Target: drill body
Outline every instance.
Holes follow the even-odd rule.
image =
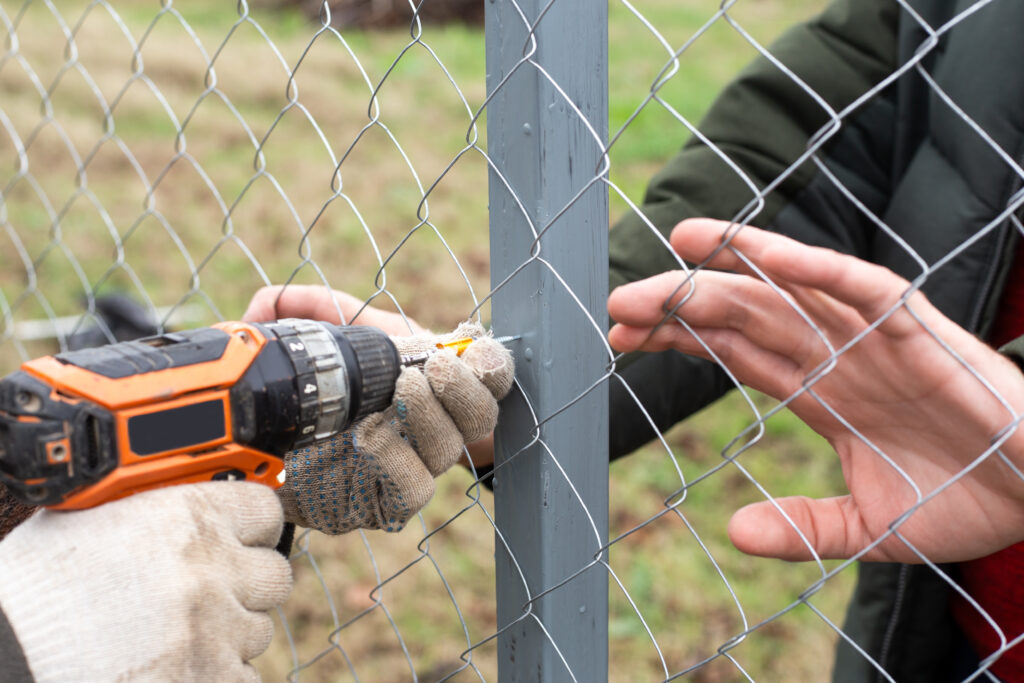
[[[216,479],[244,479],[278,487],[287,451],[340,433],[363,417],[388,406],[403,362],[390,339],[377,328],[288,319],[262,324],[232,322],[34,359],[0,381],[0,480],[14,494],[29,503],[65,509],[85,508],[159,486]]]

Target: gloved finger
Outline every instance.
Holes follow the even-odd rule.
[[[375,512],[379,527],[389,531],[397,531],[432,498],[434,491],[433,477],[425,464],[392,424],[390,417],[385,413],[377,413],[364,419],[355,431],[356,447],[367,457],[373,459],[378,470],[376,485],[377,508]],[[355,493],[359,497],[354,503],[371,504],[370,490]]]
[[[241,663],[256,657],[268,648],[273,638],[273,620],[265,610],[255,611],[249,608],[239,599],[231,599],[226,592],[221,599],[208,600],[202,609],[212,613],[207,616],[205,627],[197,632],[196,637],[201,636],[205,642],[197,647],[194,657],[212,662],[218,660],[225,664]],[[241,581],[235,580],[234,586],[236,594]]]
[[[243,663],[240,668],[237,678],[230,679],[240,681],[243,683],[262,683],[262,678],[257,670],[251,664]]]
[[[234,563],[240,579],[236,585],[235,596],[246,609],[257,612],[269,610],[282,604],[287,600],[292,588],[293,580],[290,563],[279,553],[269,548],[245,548],[236,555]]]
[[[490,337],[483,336],[477,339],[464,351],[460,358],[473,372],[497,400],[504,398],[510,390],[514,379],[514,364],[511,353],[505,346]]]
[[[186,503],[201,529],[201,520],[217,516],[225,517],[241,543],[247,546],[259,546],[273,548],[280,538],[283,525],[283,511],[272,489],[264,485],[250,482],[209,482],[193,485],[196,495]]]
[[[480,323],[472,320],[467,320],[460,323],[456,328],[449,336],[451,341],[470,338],[475,340],[486,336],[486,332]]]
[[[249,613],[240,629],[245,634],[239,650],[239,655],[243,662],[247,662],[259,656],[269,647],[272,641],[274,631],[273,620],[266,611]]]
[[[423,373],[413,368],[404,368],[397,382],[393,401],[396,415],[409,443],[421,459],[432,476],[438,476],[452,466],[461,457],[466,439],[450,414],[441,403]],[[445,351],[431,358],[427,365],[431,365],[439,355],[455,357],[453,352]],[[493,401],[488,392],[474,378],[472,382],[479,387],[488,400]]]
[[[493,430],[497,420],[498,410],[497,402],[489,390],[478,378],[471,368],[460,360],[453,351],[443,351],[432,356],[424,366],[424,373],[434,394],[443,406],[463,437],[463,443],[474,442],[486,437]],[[478,343],[474,342],[467,351]]]
[[[143,681],[147,683],[156,683],[162,681],[230,681],[234,683],[261,683],[262,679],[258,671],[250,664],[242,660],[234,653],[225,653],[225,656],[199,666],[193,666],[184,670],[159,671],[154,675],[140,675],[133,670],[127,677],[120,677],[116,680]],[[99,677],[94,680],[105,680]],[[152,673],[147,670],[145,674]],[[230,654],[231,658],[226,658]]]
[[[390,339],[395,345],[400,355],[413,355],[437,350],[438,344],[443,344],[469,338],[474,339],[482,338],[486,334],[484,329],[479,323],[471,321],[464,321],[458,325],[453,332],[438,335],[428,331],[406,336],[395,336]]]
[[[429,331],[426,331],[411,335],[392,336],[391,340],[400,355],[414,355],[433,351],[437,348],[437,344],[440,343],[440,337]]]
[[[242,669],[245,660],[253,658],[270,646],[273,633],[273,624],[266,612],[253,612],[246,609],[235,597],[232,590],[238,583],[229,559],[225,560],[217,580],[207,580],[205,584],[222,584],[206,587],[215,589],[197,593],[190,598],[192,605],[185,613],[177,612],[169,618],[178,618],[185,630],[170,630],[169,635],[185,633],[177,642],[163,644],[176,650],[184,650],[181,657],[168,657],[156,676],[141,676],[145,680],[179,680],[184,672],[189,680],[245,680]],[[187,668],[181,669],[183,663]]]
[[[233,657],[230,661],[223,660],[216,662],[216,668],[212,667],[210,672],[203,670],[196,672],[190,671],[167,678],[144,678],[138,679],[134,677],[130,680],[148,680],[203,681],[213,680],[220,681],[230,681],[234,683],[261,683],[262,678],[254,666],[238,657],[236,653],[232,653]]]

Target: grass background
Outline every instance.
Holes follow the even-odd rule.
[[[0,237],[0,371],[9,372],[24,358],[56,350],[54,340],[21,340],[18,323],[81,314],[89,297],[120,290],[153,308],[172,307],[170,325],[198,325],[241,315],[252,292],[263,283],[326,282],[391,309],[397,304],[428,326],[450,329],[489,291],[486,166],[482,153],[464,151],[473,112],[485,101],[483,31],[458,25],[425,27],[419,43],[406,31],[317,33],[318,27],[293,10],[257,9],[241,20],[235,4],[182,0],[163,10],[154,2],[114,3],[114,7],[59,0],[51,6],[1,2],[8,50],[0,66],[0,187],[4,187]],[[297,651],[304,681],[435,679],[460,668],[460,654],[496,629],[490,493],[477,491],[467,471],[446,475],[422,518],[398,534],[308,535],[295,562],[296,586],[272,647],[256,663],[268,681],[285,678]],[[610,592],[611,675],[617,681],[658,680],[713,655],[732,636],[786,608],[821,575],[817,567],[750,558],[732,549],[724,531],[731,512],[761,495],[738,469],[728,466],[692,488],[684,505],[613,545],[610,561],[644,620],[613,582]],[[731,396],[665,435],[671,453],[656,445],[611,466],[611,531],[613,538],[654,516],[680,484],[677,465],[689,481],[720,464],[720,451],[755,418],[740,396]],[[730,653],[758,680],[822,680],[828,676],[836,633],[804,605],[756,630]],[[830,495],[843,489],[831,450],[786,412],[767,422],[765,437],[742,463],[772,495]],[[627,5],[612,2],[609,28],[611,131],[617,131],[643,102],[669,55]],[[736,29],[719,19],[681,57],[679,72],[660,92],[680,114],[696,122],[722,84],[757,53]],[[612,149],[612,180],[637,201],[647,179],[688,136],[672,113],[650,104],[635,117]],[[679,47],[715,13],[718,3],[694,0],[641,0],[633,4],[673,47]],[[765,44],[786,26],[820,8],[822,0],[739,0],[729,16]],[[812,598],[814,606],[838,624],[854,578],[847,569]],[[493,641],[472,650],[456,680],[494,679],[497,653]],[[742,674],[721,657],[687,676],[696,681],[738,680]],[[695,530],[737,595],[733,596],[685,522]],[[486,150],[485,112],[470,138]],[[626,210],[624,201],[612,196],[613,216]],[[664,665],[643,622],[661,649]]]

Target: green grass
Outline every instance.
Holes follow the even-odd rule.
[[[318,266],[332,285],[365,297],[377,292],[378,250],[385,259],[416,224],[421,191],[394,143],[378,125],[369,129],[340,166],[341,187],[335,186],[335,164],[368,122],[368,95],[412,39],[407,32],[324,34],[295,11],[254,10],[252,16],[273,40],[286,67],[250,23],[243,23],[225,43],[226,28],[238,20],[235,3],[173,2],[211,55],[222,47],[215,66],[218,92],[206,92],[207,64],[172,12],[160,17],[140,51],[149,81],[133,81],[114,110],[115,132],[133,154],[129,159],[112,139],[94,150],[104,123],[89,83],[72,68],[50,98],[63,133],[79,156],[92,154],[84,178],[77,176],[73,155],[54,124],[43,125],[26,155],[36,188],[15,174],[15,144],[0,131],[0,187],[7,187],[0,243],[0,293],[15,322],[80,313],[82,293],[125,290],[141,298],[136,279],[155,306],[196,302],[189,325],[240,316],[253,290],[266,282],[319,282]],[[437,562],[454,593],[473,644],[494,633],[493,531],[482,507],[475,505],[430,538],[430,556],[421,555],[416,544],[468,503],[469,474],[459,471],[442,478],[423,519],[401,533],[307,538],[320,571],[301,558],[296,565],[296,588],[284,612],[303,662],[327,648],[329,653],[303,672],[302,681],[350,680],[344,658],[327,641],[335,626],[331,604],[342,623],[374,604],[368,596],[380,580],[414,563],[381,591],[423,681],[457,669],[468,640],[431,559]],[[788,607],[821,576],[818,567],[749,558],[729,544],[725,529],[731,512],[761,495],[737,466],[731,464],[689,488],[681,505],[616,543],[610,560],[660,647],[670,674],[710,656],[733,635]],[[451,328],[489,290],[486,163],[472,151],[452,167],[429,196],[429,217],[463,266],[473,291],[428,225],[412,235],[385,270],[387,291],[422,322],[438,329]],[[611,132],[641,110],[612,148],[612,180],[637,201],[647,179],[688,136],[671,111],[647,97],[670,56],[626,6],[612,2],[610,28]],[[625,533],[663,510],[665,500],[687,483],[721,464],[721,449],[754,419],[748,405],[733,395],[667,434],[671,453],[656,445],[612,465],[610,520],[612,536]],[[379,91],[380,122],[393,132],[425,187],[433,182],[463,149],[470,120],[460,97],[423,45],[412,45]],[[830,495],[843,490],[832,452],[792,416],[784,412],[767,421],[764,438],[738,461],[774,495]],[[836,634],[802,604],[754,632],[731,653],[759,680],[820,680],[829,666]],[[657,94],[691,123],[699,120],[716,91],[756,53],[732,26],[719,20],[680,57],[677,73]],[[403,650],[382,608],[378,607],[336,635],[362,681],[409,679]],[[83,23],[76,43],[80,61],[108,102],[118,95],[132,73],[131,46],[101,5]],[[663,665],[641,621],[615,584],[611,584],[611,676],[618,681],[661,680]],[[485,100],[483,31],[461,26],[426,26],[421,40],[435,50],[474,111]],[[45,7],[33,4],[20,20],[19,47],[45,88],[65,63],[63,34]],[[729,15],[762,42],[823,4],[819,0],[740,0]],[[717,2],[644,0],[634,3],[676,50],[716,11]],[[39,125],[40,100],[21,62],[9,59],[0,69],[2,109],[23,140]],[[811,602],[839,623],[853,578],[848,570],[827,583]],[[0,329],[0,371],[11,371],[23,357],[55,350],[52,341],[18,343]],[[267,680],[281,680],[292,665],[281,631],[258,665]],[[119,17],[137,41],[153,20],[157,4],[131,3]],[[742,676],[722,657],[690,675],[698,681],[736,680]],[[490,680],[497,666],[494,641],[472,651],[472,663]],[[288,102],[286,74],[306,52],[296,76],[300,101],[316,125],[296,106],[278,119]],[[692,526],[739,598],[743,613],[685,522]],[[80,4],[62,0],[55,4],[72,25],[81,13]],[[180,148],[175,147],[176,128],[194,108]],[[249,133],[261,141],[271,129],[259,164]],[[221,92],[234,103],[250,131],[218,97]],[[148,83],[158,89],[174,116],[167,116]],[[477,121],[481,147],[486,148],[485,117]],[[480,504],[490,511],[492,498],[484,491]],[[771,402],[759,396],[754,402],[763,412]],[[453,680],[477,680],[470,669]],[[626,205],[613,195],[613,215]]]

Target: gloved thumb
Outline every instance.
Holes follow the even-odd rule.
[[[507,348],[493,338],[484,336],[479,338],[463,352],[461,359],[487,388],[496,400],[501,400],[509,393],[514,379],[514,364],[511,354]]]

